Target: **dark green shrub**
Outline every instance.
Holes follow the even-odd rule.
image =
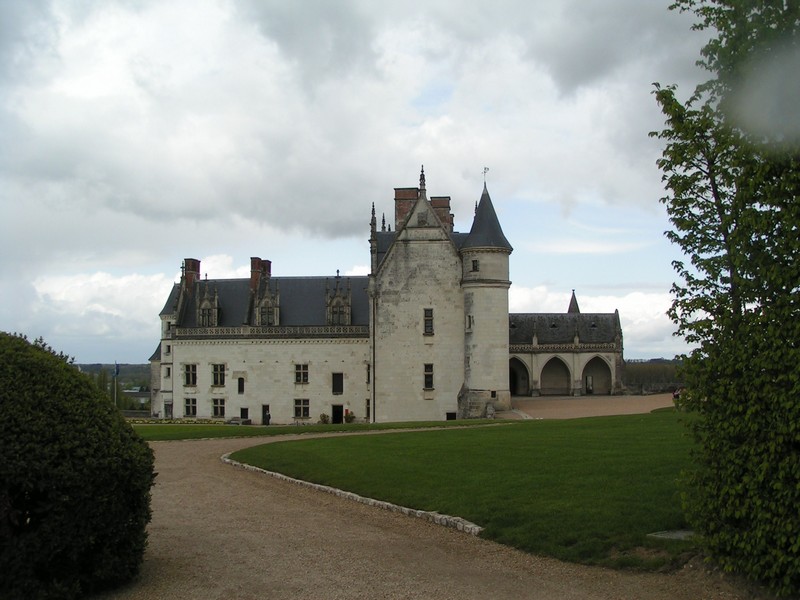
[[[150,519],[150,491],[154,478],[152,452],[118,413],[107,397],[62,354],[56,354],[40,340],[31,345],[27,340],[0,332],[0,597],[5,600],[59,598],[74,598],[130,580],[139,570],[146,543],[146,526]]]

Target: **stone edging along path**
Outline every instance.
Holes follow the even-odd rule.
[[[221,461],[234,467],[258,473],[315,490],[331,494],[338,497],[370,506],[424,520],[442,526],[455,529],[476,536],[480,534],[483,528],[460,517],[441,514],[437,512],[418,510],[371,498],[366,497],[350,492],[329,486],[314,483],[290,477],[281,473],[270,471],[230,459],[230,452],[221,456]]]

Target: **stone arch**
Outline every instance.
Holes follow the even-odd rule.
[[[521,360],[515,357],[511,357],[509,364],[509,387],[511,396],[530,396],[530,377],[528,368]]]
[[[612,377],[611,370],[605,360],[598,356],[594,356],[586,365],[583,370],[582,377],[582,394],[593,394],[610,395],[612,392]]]
[[[552,357],[545,365],[542,370],[540,379],[541,385],[541,395],[570,395],[572,390],[570,370],[566,363],[558,357]]]

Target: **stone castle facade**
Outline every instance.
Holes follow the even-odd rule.
[[[621,391],[622,335],[618,313],[581,314],[574,294],[567,313],[508,314],[509,262],[512,249],[503,232],[485,184],[469,233],[454,232],[449,197],[427,197],[424,171],[418,188],[395,188],[395,227],[378,226],[373,205],[370,232],[371,271],[367,277],[271,277],[271,261],[252,257],[250,279],[201,280],[199,259],[184,259],[181,281],[174,286],[161,313],[161,341],[151,360],[153,413],[165,418],[248,419],[254,423],[316,422],[323,413],[336,422],[353,417],[371,422],[434,420],[480,417],[511,408],[512,395],[617,393]]]

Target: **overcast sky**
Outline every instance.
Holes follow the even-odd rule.
[[[662,236],[669,225],[659,199],[664,193],[656,165],[660,143],[647,137],[664,123],[652,96],[652,82],[677,83],[685,98],[703,75],[695,65],[704,34],[691,31],[692,17],[667,10],[668,0],[343,1],[191,0],[24,1],[0,3],[0,329],[40,337],[81,362],[145,362],[159,343],[159,313],[186,257],[199,258],[209,278],[247,276],[251,255],[272,260],[274,276],[366,274],[369,263],[368,235],[371,204],[393,221],[393,187],[415,187],[424,163],[429,195],[451,195],[458,230],[467,231],[485,179],[507,238],[512,243],[510,309],[515,312],[564,312],[575,288],[582,312],[621,312],[626,358],[668,357],[685,350],[667,316],[676,250]]]

